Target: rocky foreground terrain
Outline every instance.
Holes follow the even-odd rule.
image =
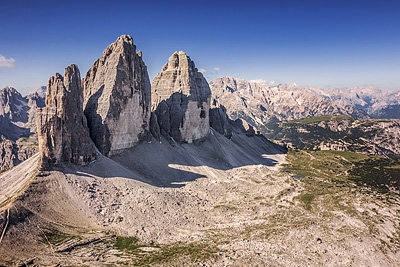
[[[45,266],[126,266],[199,266],[305,266],[399,266],[400,233],[400,211],[398,194],[384,192],[350,179],[345,175],[356,163],[353,155],[318,154],[307,152],[286,156],[270,146],[266,146],[257,136],[249,137],[234,131],[232,141],[216,132],[200,145],[185,144],[172,147],[163,137],[161,144],[157,140],[134,147],[112,159],[102,156],[86,167],[70,167],[45,173],[32,179],[38,158],[34,157],[18,166],[13,171],[0,176],[0,181],[8,181],[8,186],[2,185],[2,191],[19,183],[27,188],[2,215],[1,225],[7,229],[0,246],[1,264],[8,266],[17,266],[21,264]],[[298,172],[306,176],[293,176]]]
[[[384,159],[355,153],[332,151],[289,151],[258,134],[250,124],[242,120],[229,118],[229,112],[218,98],[213,99],[210,88],[190,57],[184,52],[175,52],[150,86],[146,66],[131,37],[124,34],[107,48],[82,80],[78,67],[73,64],[66,68],[63,75],[57,73],[49,79],[44,106],[36,111],[38,152],[18,165],[0,174],[0,265],[5,266],[293,266],[400,266],[400,180],[400,162],[396,159]],[[328,101],[310,96],[303,100],[309,103],[315,102],[326,112],[337,110],[367,116],[352,106],[339,107]],[[299,102],[287,115],[298,116],[318,112]],[[273,108],[285,110],[286,94],[277,97],[279,105]],[[251,101],[242,99],[243,104],[257,106]],[[286,101],[302,100],[293,98]]]

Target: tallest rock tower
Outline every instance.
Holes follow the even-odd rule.
[[[133,43],[132,37],[128,35],[122,35],[115,42],[105,49],[103,56],[96,61],[87,73],[83,82],[84,94],[84,112],[87,118],[89,128],[91,137],[99,150],[105,155],[109,156],[117,153],[123,149],[132,147],[139,142],[149,129],[150,111],[150,103],[151,87],[146,66],[143,61],[141,52],[136,52],[136,47]]]

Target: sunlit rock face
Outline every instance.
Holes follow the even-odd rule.
[[[48,82],[46,100],[46,107],[38,109],[36,113],[36,119],[40,157],[40,164],[42,169],[46,169],[52,166],[57,166],[64,162],[84,165],[95,159],[96,155],[95,147],[89,136],[89,131],[83,111],[83,100],[80,73],[76,65],[70,65],[65,70],[64,77],[58,73],[50,78]]]
[[[244,119],[253,126],[261,128],[266,124],[271,122],[291,120],[331,114],[348,115],[360,119],[367,119],[371,117],[364,111],[359,109],[352,105],[341,100],[333,101],[327,98],[314,93],[307,88],[300,87],[293,85],[284,84],[265,86],[255,82],[249,82],[243,79],[228,77],[221,77],[210,83],[213,96],[219,104],[223,105],[226,109],[229,117],[234,120],[238,118]]]
[[[150,82],[146,66],[142,59],[142,52],[136,52],[136,47],[133,43],[133,39],[128,35],[122,35],[103,52],[103,56],[96,61],[87,73],[83,81],[84,95],[84,112],[87,118],[91,136],[98,149],[105,155],[109,156],[136,145],[149,132],[150,118]]]
[[[160,129],[160,133],[166,138],[172,137],[176,142],[186,142],[190,143],[196,140],[202,139],[208,135],[210,131],[209,120],[209,115],[211,92],[208,83],[200,72],[195,68],[195,64],[185,52],[176,52],[169,58],[169,62],[165,64],[161,71],[154,79],[152,83],[152,110],[155,112]]]

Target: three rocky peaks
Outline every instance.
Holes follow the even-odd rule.
[[[188,143],[205,138],[210,132],[210,122],[221,133],[229,137],[229,129],[231,122],[223,109],[215,106],[211,110],[212,116],[210,121],[210,109],[211,93],[208,83],[185,52],[175,52],[150,85],[147,68],[142,58],[141,51],[137,52],[131,36],[124,35],[104,50],[103,56],[96,61],[82,80],[77,66],[71,65],[65,69],[64,78],[59,73],[50,78],[47,86],[46,107],[38,109],[36,116],[42,170],[65,162],[86,165],[96,158],[97,150],[107,156],[114,155],[125,149],[133,147],[151,134],[159,141],[162,136],[171,142]]]

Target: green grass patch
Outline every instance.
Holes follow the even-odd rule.
[[[286,122],[286,124],[296,123],[297,124],[305,124],[316,123],[326,121],[333,121],[352,120],[353,122],[354,118],[344,115],[322,115],[324,116],[319,116],[308,118],[293,120]]]
[[[40,240],[39,241],[46,244],[51,243],[49,244],[55,245],[64,241],[71,238],[77,238],[79,237],[69,234],[65,233],[53,228],[54,229],[48,229],[43,232],[40,236]]]
[[[177,258],[184,257],[193,262],[203,262],[209,259],[217,256],[218,248],[206,243],[195,242],[193,243],[178,243],[162,247],[160,251],[146,255],[137,260],[134,264],[136,266],[145,266],[155,264],[168,263],[176,260]]]
[[[134,266],[146,266],[156,264],[162,264],[169,263],[183,257],[192,262],[199,262],[204,261],[215,256],[218,250],[215,244],[211,245],[207,243],[200,242],[186,243],[180,242],[169,245],[165,245],[145,244],[141,243],[137,237],[128,237],[118,236],[113,247],[124,253],[117,255],[120,257],[124,255],[133,257],[130,263]],[[152,247],[157,249],[148,251],[142,250],[145,247]]]
[[[342,193],[351,191],[355,189],[359,192],[363,192],[369,194],[387,194],[390,190],[400,190],[400,160],[383,158],[350,152],[340,151],[314,151],[290,150],[287,157],[289,163],[282,168],[292,171],[293,175],[304,175],[305,177],[300,179],[304,188],[303,193],[296,198],[304,204],[305,209],[309,211],[313,210],[313,203],[321,197],[326,205],[349,211],[352,209],[340,204]]]
[[[119,236],[118,238],[117,236],[116,244],[115,242],[114,248],[121,250],[126,250],[133,251],[144,246],[139,244],[139,239],[135,237],[125,237]]]
[[[303,194],[305,195],[300,195],[299,199],[304,203],[306,211],[307,210],[311,210],[312,208],[311,204],[315,197],[316,197],[315,194]]]

